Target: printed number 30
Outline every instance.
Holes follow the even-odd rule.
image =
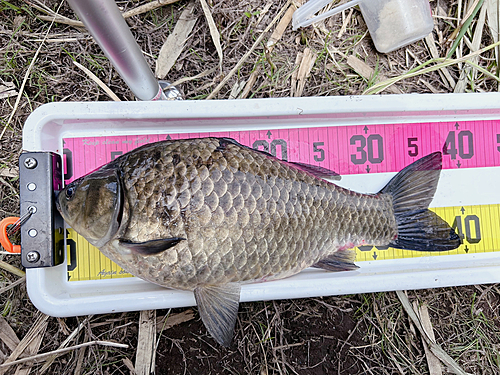
[[[379,164],[384,160],[383,139],[379,134],[372,134],[366,138],[362,135],[355,135],[350,138],[350,144],[356,146],[356,154],[351,154],[351,159],[352,163],[357,165],[366,163],[367,159],[371,164]],[[367,145],[367,151],[364,150]],[[375,151],[376,151],[377,155],[375,157]],[[374,144],[376,144],[376,150],[375,148]]]

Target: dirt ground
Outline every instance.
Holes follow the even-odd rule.
[[[457,61],[497,41],[491,30],[493,22],[486,9],[487,4],[499,5],[494,0],[434,0],[430,2],[435,24],[433,40],[421,41],[387,54],[377,53],[358,7],[316,24],[293,32],[289,23],[272,49],[265,46],[292,3],[284,0],[230,0],[208,2],[220,39],[223,54],[222,67],[199,0],[194,2],[195,14],[198,18],[178,58],[166,77],[171,82],[182,80],[179,85],[188,100],[306,96],[360,95],[381,92],[385,95],[412,93],[498,92],[498,59],[493,48]],[[218,346],[208,334],[197,314],[188,309],[158,310],[156,315],[159,320],[156,347],[156,374],[439,374],[426,355],[426,349],[436,347],[424,342],[420,328],[409,316],[404,301],[418,310],[424,306],[428,311],[436,343],[444,353],[437,362],[443,373],[500,374],[500,336],[499,305],[500,291],[495,284],[412,291],[400,294],[392,292],[241,304],[233,343],[228,349]],[[133,95],[85,29],[67,24],[64,20],[51,23],[54,13],[76,20],[67,3],[49,0],[0,0],[0,218],[19,215],[19,187],[17,161],[20,156],[23,125],[30,113],[45,103],[71,101],[91,102],[112,100],[74,61],[91,70],[121,101],[135,101]],[[122,313],[60,319],[43,316],[29,301],[21,273],[15,274],[1,263],[0,268],[0,364],[23,344],[29,345],[26,353],[19,358],[98,340],[126,344],[128,348],[94,345],[76,348],[53,359],[0,368],[0,374],[132,374],[136,365],[140,313]],[[153,71],[163,44],[190,3],[182,0],[127,18],[128,24]],[[133,10],[149,1],[117,1],[121,11]],[[0,259],[21,271],[20,260],[15,256],[0,254]],[[235,74],[230,73],[261,35],[262,40],[243,62]],[[434,69],[419,73],[423,65]],[[225,78],[228,82],[218,89]]]

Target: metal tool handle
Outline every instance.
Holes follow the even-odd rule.
[[[126,83],[138,99],[143,100],[157,100],[162,99],[163,92],[146,61],[129,28],[121,13],[116,5],[114,0],[68,0],[69,6],[74,10],[103,50],[105,54],[112,63]]]

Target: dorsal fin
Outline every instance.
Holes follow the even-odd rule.
[[[299,162],[290,162],[286,160],[282,160],[282,161],[290,164],[297,168],[310,173],[320,178],[330,178],[336,180],[340,180],[341,176],[336,172],[320,166]],[[216,149],[222,152],[227,145],[230,144],[236,145],[245,148],[249,149],[253,151],[261,153],[269,157],[277,159],[277,157],[264,150],[255,149],[245,145],[243,145],[231,138],[223,137],[219,139],[219,147]]]
[[[306,163],[296,162],[289,162],[289,164],[291,164],[299,168],[300,169],[310,173],[320,178],[328,178],[336,180],[341,180],[341,175],[333,171],[326,168],[320,166],[312,165]]]

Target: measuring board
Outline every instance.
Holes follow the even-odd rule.
[[[215,101],[58,103],[44,104],[30,115],[23,128],[23,149],[27,151],[49,151],[64,156],[65,184],[88,173],[124,153],[144,144],[161,140],[210,136],[233,138],[244,145],[266,151],[284,160],[302,162],[331,169],[343,176],[337,185],[363,193],[376,193],[400,170],[419,158],[436,151],[443,151],[443,169],[431,209],[448,222],[464,238],[460,249],[444,253],[424,253],[369,246],[357,248],[357,271],[331,272],[309,268],[291,277],[264,283],[244,284],[241,290],[241,302],[311,297],[500,282],[500,193],[500,93],[487,94],[350,96],[343,97],[286,98]],[[196,303],[191,292],[163,288],[125,273],[68,227],[65,232],[66,252],[63,263],[55,267],[26,268],[27,290],[31,300],[42,312],[56,317],[192,306]],[[23,252],[40,250],[21,241]]]
[[[355,175],[365,175],[368,179],[372,174],[397,172],[421,157],[436,151],[443,151],[443,170],[459,170],[500,166],[500,121],[473,121],[340,126],[220,132],[70,138],[64,139],[64,178],[66,184],[129,151],[144,144],[169,139],[208,137],[230,137],[244,145],[268,152],[283,160],[306,163],[334,170],[342,176]],[[377,261],[428,256],[439,256],[500,251],[500,204],[438,207],[432,209],[452,226],[463,239],[463,245],[453,251],[428,253],[383,247],[363,246],[357,248],[357,261]],[[107,258],[70,228],[67,232],[68,258],[68,280],[75,281],[127,277],[131,276]]]

